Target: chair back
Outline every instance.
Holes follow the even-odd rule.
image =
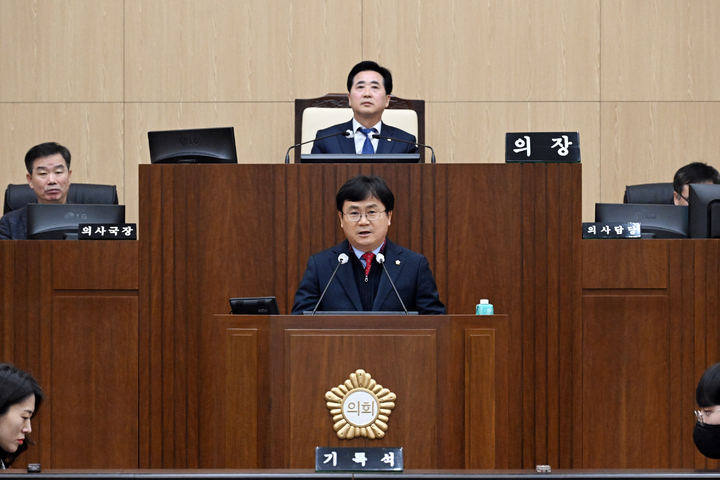
[[[69,188],[67,202],[71,204],[118,204],[118,197],[116,185],[85,184],[79,183],[72,183]],[[37,202],[37,198],[34,192],[28,184],[9,184],[6,190],[3,214],[23,207],[30,203]]]
[[[322,97],[295,100],[295,144],[314,139],[318,130],[351,120],[353,115],[352,110],[349,106],[347,94],[328,94]],[[387,124],[401,129],[415,136],[419,144],[425,144],[425,100],[412,100],[391,96],[389,107],[383,112],[382,121]],[[295,163],[300,163],[300,154],[310,154],[313,143],[309,143],[295,150]],[[424,148],[419,148],[421,162],[424,162]]]
[[[673,183],[654,183],[652,184],[643,184],[627,186],[626,187],[623,203],[634,204],[673,204]]]

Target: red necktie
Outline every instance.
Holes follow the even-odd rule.
[[[362,255],[362,258],[366,260],[365,271],[366,281],[371,268],[372,262],[375,256],[376,255],[372,252],[367,252]]]

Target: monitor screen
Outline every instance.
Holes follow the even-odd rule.
[[[301,163],[329,164],[330,163],[420,163],[420,153],[406,154],[375,154],[305,154],[301,155]]]
[[[149,151],[152,163],[237,163],[236,147],[233,127],[159,131],[148,132]]]
[[[274,296],[268,297],[256,297],[230,298],[231,314],[265,315],[275,315],[279,314],[278,306]]]
[[[91,224],[95,223],[108,224],[125,224],[125,205],[93,204],[34,204],[27,204],[27,239],[45,239],[50,240],[70,238],[77,238],[79,224]]]
[[[689,232],[691,238],[720,238],[720,184],[691,184],[689,187]]]
[[[608,223],[640,222],[641,226],[641,232],[645,238],[650,233],[653,238],[688,238],[688,207],[664,204],[616,204],[596,203],[595,214],[595,222]]]

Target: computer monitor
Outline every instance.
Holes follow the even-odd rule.
[[[125,205],[97,204],[41,204],[33,203],[27,205],[27,239],[38,239],[53,240],[71,238],[77,238],[79,224],[125,224]]]
[[[689,232],[691,238],[720,238],[720,184],[689,184]]]
[[[237,163],[236,147],[233,127],[156,131],[148,132],[149,151],[152,163]]]
[[[265,315],[275,315],[279,314],[278,306],[274,296],[268,297],[256,297],[230,298],[231,314]]]
[[[660,238],[688,238],[688,207],[664,204],[616,204],[596,203],[595,214],[595,222],[604,223],[616,223],[637,222],[641,223],[641,231],[643,237]]]

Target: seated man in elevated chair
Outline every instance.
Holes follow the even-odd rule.
[[[26,153],[25,162],[28,173],[26,176],[28,183],[35,193],[38,203],[49,204],[66,204],[70,184],[71,172],[70,168],[71,154],[67,148],[57,143],[49,142],[34,146]],[[9,212],[0,219],[0,239],[11,240],[27,239],[27,207],[23,207]]]
[[[363,61],[354,66],[348,76],[347,83],[349,104],[353,111],[353,120],[318,131],[311,153],[316,154],[372,154],[376,153],[397,154],[417,153],[416,137],[402,130],[383,123],[381,119],[384,111],[389,105],[392,88],[392,76],[389,70],[371,61]],[[373,138],[372,133],[386,137],[395,138],[409,143]],[[338,133],[337,135],[320,140],[320,138]],[[345,136],[345,132],[353,133]]]

